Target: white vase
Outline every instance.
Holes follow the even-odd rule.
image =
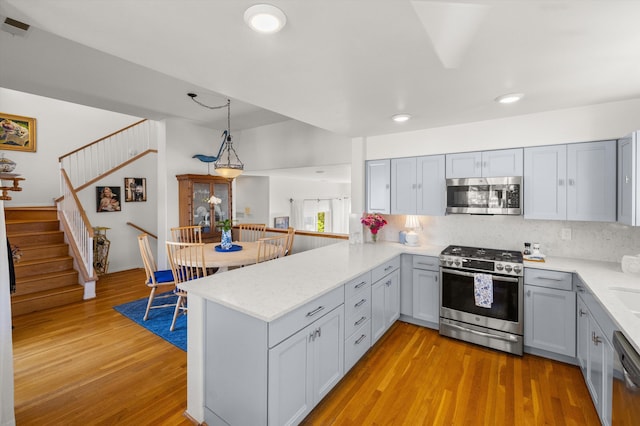
[[[224,230],[222,231],[221,242],[221,248],[225,250],[229,250],[232,246],[232,235],[231,230]]]

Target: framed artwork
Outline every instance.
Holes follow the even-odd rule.
[[[121,187],[115,186],[96,186],[96,194],[97,212],[110,212],[121,211]]]
[[[0,149],[31,152],[36,152],[36,119],[34,118],[20,116],[3,113],[0,113]]]
[[[147,202],[146,187],[146,178],[124,178],[125,196],[125,202]]]
[[[289,225],[289,218],[288,216],[284,216],[282,217],[275,217],[274,220],[274,228],[281,229],[288,229]]]

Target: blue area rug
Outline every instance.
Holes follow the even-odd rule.
[[[149,314],[149,318],[144,322],[143,319],[148,298],[144,298],[113,307],[118,312],[150,331],[171,343],[186,352],[187,348],[187,315],[181,315],[177,318],[174,331],[170,331],[170,327],[174,311],[174,307],[169,307],[158,309],[152,309]],[[176,302],[177,296],[159,299],[157,295],[152,305],[161,305]],[[160,295],[168,294],[172,293],[168,292]]]

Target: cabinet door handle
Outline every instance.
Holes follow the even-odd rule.
[[[531,290],[527,290],[527,297],[531,297]]]
[[[583,309],[579,309],[579,315],[580,317],[588,315],[587,314],[587,312],[582,310]]]
[[[559,179],[558,181],[558,185],[560,186],[564,186],[564,179]]]
[[[366,316],[364,316],[359,319],[359,320],[354,323],[354,326],[358,326],[359,325],[365,321],[366,321]]]
[[[365,281],[363,281],[353,287],[356,289],[362,288],[363,286],[367,284],[367,282]]]
[[[366,299],[362,299],[353,306],[356,308],[362,306],[365,302],[366,304]]]
[[[631,181],[629,176],[625,176],[624,181],[625,184],[629,184],[630,182]]]
[[[416,189],[417,185],[416,184],[412,184],[412,189]]]
[[[389,280],[384,284],[389,287],[392,283],[392,282],[393,281]]]
[[[315,333],[319,339],[321,336],[321,328],[317,328],[315,331]]]
[[[418,189],[421,189],[422,187],[423,186],[419,183],[417,186]]]
[[[575,184],[575,180],[573,179],[568,179],[568,182],[569,186],[574,186]]]
[[[324,306],[320,306],[312,311],[311,311],[306,314],[306,317],[311,317],[315,315],[321,311],[325,309],[325,307]]]
[[[359,336],[361,337],[359,338],[355,341],[355,345],[357,345],[361,343],[366,337],[367,336],[363,334],[363,335]]]
[[[593,341],[595,346],[599,346],[597,345],[602,342],[601,338],[594,333],[596,332],[592,332],[592,341]]]
[[[585,291],[585,289],[580,285],[576,285],[576,290],[581,293],[584,293]]]
[[[313,331],[309,334],[309,340],[307,341],[311,342],[315,340],[315,330]]]

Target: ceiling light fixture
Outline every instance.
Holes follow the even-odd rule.
[[[227,108],[227,129],[222,134],[222,142],[219,150],[217,156],[209,156],[199,155],[193,156],[204,162],[214,162],[214,168],[217,174],[229,179],[233,179],[243,173],[244,165],[240,160],[232,144],[232,140],[230,122],[230,100],[228,99],[226,105],[216,106],[209,106],[200,102],[194,98],[198,95],[193,93],[186,94],[196,103],[208,109],[216,109]]]
[[[402,123],[407,121],[412,118],[411,114],[403,113],[399,113],[401,114],[396,114],[391,117],[393,121],[397,122],[398,123]]]
[[[268,34],[273,34],[278,32],[286,25],[286,15],[278,8],[269,4],[257,4],[247,8],[244,14],[244,19],[247,25],[252,29],[257,32]]]
[[[525,94],[519,93],[512,93],[508,94],[502,95],[496,98],[495,99],[496,102],[503,104],[509,104],[517,102],[523,98]]]

